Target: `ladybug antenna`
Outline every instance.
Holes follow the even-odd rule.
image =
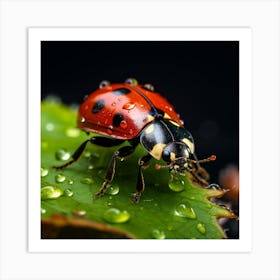
[[[154,164],[156,165],[154,166],[156,170],[159,170],[163,168],[170,168],[171,164],[167,165]]]
[[[199,160],[189,160],[189,162],[194,163],[203,163],[207,162],[214,161],[216,160],[216,156],[215,155],[211,155],[211,156],[205,159]]]

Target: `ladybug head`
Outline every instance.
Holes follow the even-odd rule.
[[[193,156],[189,147],[183,142],[172,142],[168,144],[167,144],[163,150],[162,155],[162,159],[168,164],[166,165],[155,165],[156,169],[164,168],[168,168],[170,172],[171,171],[177,173],[184,173],[194,168],[199,163],[214,161],[217,157],[213,155],[208,158],[200,160],[194,160],[189,157]]]
[[[168,144],[167,144],[164,149],[162,153],[162,158],[168,165],[170,171],[174,171],[177,172],[182,173],[187,169],[188,169],[189,160],[191,153],[190,149],[185,143],[181,142],[172,142]]]

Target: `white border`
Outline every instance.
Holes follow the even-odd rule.
[[[177,279],[254,280],[280,280],[279,265],[280,261],[279,242],[280,231],[279,152],[279,89],[280,67],[279,63],[280,35],[279,14],[279,0],[193,0],[178,1],[174,0],[156,1],[152,0],[130,1],[107,0],[97,1],[78,0],[64,1],[0,0],[0,108],[0,149],[0,224],[0,280],[22,279],[35,280],[65,279],[69,280],[84,279],[124,280],[139,279]],[[252,28],[253,36],[253,190],[253,244],[251,253],[227,253],[213,254],[209,253],[163,254],[30,254],[27,250],[27,150],[27,42],[26,29],[31,26],[52,27],[89,27],[102,26],[170,26],[205,27],[209,26],[224,27],[239,27],[248,26]],[[20,184],[16,184],[10,179],[16,177],[20,179]],[[20,167],[16,171],[12,167]]]
[[[251,250],[252,240],[251,232],[252,218],[251,214],[252,158],[252,101],[251,86],[252,80],[251,73],[252,69],[251,60],[252,55],[251,38],[251,30],[247,28],[171,28],[165,27],[163,28],[38,28],[29,28],[29,252],[36,252],[247,252]],[[40,162],[40,121],[39,117],[40,99],[39,93],[41,88],[40,79],[41,62],[40,51],[41,41],[57,41],[97,41],[101,40],[110,41],[128,40],[191,41],[239,41],[240,63],[240,175],[241,196],[240,201],[240,238],[236,240],[165,240],[161,241],[155,240],[54,240],[41,239],[40,224],[40,202],[37,198],[40,196],[39,179],[32,174],[39,174]]]

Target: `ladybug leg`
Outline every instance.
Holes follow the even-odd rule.
[[[70,165],[78,160],[85,149],[86,146],[88,142],[101,146],[106,147],[110,147],[120,145],[123,141],[123,140],[107,138],[105,137],[92,137],[81,144],[74,153],[71,158],[71,160],[60,166],[53,166],[53,168],[58,170],[63,169]]]
[[[79,159],[79,158],[83,152],[88,142],[90,142],[91,139],[89,139],[87,140],[80,145],[74,153],[71,158],[71,160],[62,165],[58,166],[54,166],[51,168],[53,168],[58,170],[63,169],[70,165]]]
[[[136,192],[133,196],[132,200],[134,203],[138,203],[140,200],[141,195],[144,190],[145,186],[144,178],[143,173],[143,171],[142,171],[145,165],[147,165],[147,164],[152,157],[150,154],[148,154],[139,159],[138,164],[138,174],[137,179]]]
[[[135,149],[135,146],[126,146],[122,147],[116,151],[115,152],[112,157],[108,168],[104,183],[103,184],[100,190],[94,195],[94,199],[95,198],[103,196],[106,190],[113,179],[115,172],[116,160],[119,159],[126,157],[133,153]]]

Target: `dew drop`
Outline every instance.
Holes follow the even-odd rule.
[[[93,170],[94,169],[94,165],[90,164],[88,167],[88,170]]]
[[[168,184],[170,189],[175,192],[180,192],[184,190],[185,188],[184,184],[186,183],[182,180],[178,180],[180,179],[173,177],[170,179]]]
[[[211,184],[206,187],[207,189],[216,190],[222,190],[223,188],[217,184],[213,183]]]
[[[55,181],[59,183],[61,183],[65,181],[66,179],[65,175],[61,174],[57,174],[55,177]]]
[[[107,210],[106,210],[103,216],[103,217],[107,222],[112,223],[123,223],[127,222],[130,218],[130,214],[125,210],[122,211],[116,208],[111,208]]]
[[[129,132],[130,135],[134,134],[133,133],[133,129],[130,129]]]
[[[159,239],[165,239],[166,236],[165,235],[164,231],[157,229],[153,229],[152,234],[154,238]]]
[[[107,130],[107,133],[111,135],[113,133],[112,129],[113,131],[113,127],[114,126],[110,125]]]
[[[74,181],[71,179],[69,179],[68,182],[69,185],[73,185]]]
[[[120,127],[124,129],[126,129],[128,125],[126,121],[124,120],[123,119],[120,123]]]
[[[133,103],[129,102],[129,103],[124,104],[122,108],[127,110],[131,110],[135,107],[135,103]]]
[[[41,199],[44,200],[51,199],[55,199],[63,195],[63,190],[58,187],[52,186],[46,186],[42,188],[41,189]]]
[[[47,123],[45,127],[47,131],[53,131],[55,126],[54,125],[53,123]]]
[[[66,131],[66,136],[70,137],[71,138],[75,138],[80,136],[80,130],[76,128],[71,127],[73,128],[68,128]]]
[[[190,219],[196,219],[196,214],[193,208],[185,204],[182,203],[180,204],[175,208],[175,212],[174,213],[176,216],[189,218]]]
[[[84,154],[85,159],[86,158],[90,158],[91,154],[91,152],[89,151],[85,151]]]
[[[84,184],[92,184],[94,182],[92,178],[88,177],[84,177],[86,178],[82,178],[80,182]]]
[[[56,159],[59,160],[65,161],[69,159],[71,156],[71,155],[67,150],[62,148],[62,149],[57,150],[55,154]]]
[[[72,214],[77,217],[82,217],[86,215],[86,211],[84,210],[74,210],[73,209]]]
[[[70,197],[74,196],[72,195],[74,194],[72,189],[71,188],[67,188],[64,192],[65,196]]]
[[[85,122],[85,118],[83,117],[81,117],[80,120],[81,123],[84,123]]]
[[[41,174],[41,177],[43,177],[47,176],[49,171],[48,170],[47,168],[41,167],[41,172],[40,170]]]
[[[203,234],[205,234],[206,230],[205,226],[201,223],[198,223],[196,227],[199,232]]]
[[[41,209],[41,214],[45,214],[47,212],[46,209],[42,208]]]
[[[112,195],[117,195],[119,192],[119,187],[115,185],[113,185],[115,186],[111,185],[107,188],[106,193]]]

